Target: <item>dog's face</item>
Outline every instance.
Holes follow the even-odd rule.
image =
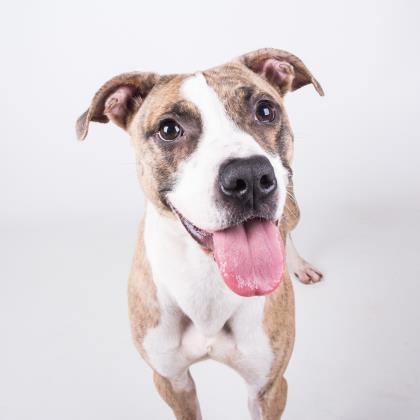
[[[255,237],[255,249],[249,248],[245,253],[256,253],[268,239],[275,244],[268,249],[268,253],[282,253],[281,245],[273,236],[273,226],[281,217],[286,198],[293,148],[292,134],[283,103],[285,93],[310,83],[322,94],[322,89],[300,60],[291,54],[276,50],[259,50],[219,67],[190,75],[160,76],[154,74],[134,73],[118,76],[104,85],[96,95],[89,110],[79,118],[77,128],[80,139],[86,136],[89,121],[107,122],[111,120],[128,131],[133,141],[136,153],[139,178],[147,198],[164,213],[177,216],[190,234],[205,250],[214,252],[221,271],[238,271],[237,262],[235,268],[225,257],[229,248],[241,242],[241,237]],[[264,293],[275,284],[250,288],[236,286],[247,281],[243,272],[240,279],[229,285],[236,292],[244,295]],[[236,255],[243,265],[246,255]],[[270,275],[278,278],[279,272],[275,269]]]

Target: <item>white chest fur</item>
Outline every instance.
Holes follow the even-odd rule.
[[[261,386],[270,370],[272,359],[271,347],[263,329],[263,321],[264,297],[243,298],[233,293],[225,284],[212,257],[205,254],[184,229],[180,222],[161,216],[152,205],[148,204],[145,222],[145,239],[146,253],[149,260],[160,306],[161,314],[159,325],[147,333],[143,345],[149,357],[149,363],[164,376],[173,377],[180,375],[195,361],[208,357],[230,364],[242,374],[250,384]],[[185,325],[185,315],[190,321]],[[228,328],[223,327],[228,323]]]
[[[222,329],[225,323],[232,315],[244,299],[234,293],[225,285],[211,256],[205,254],[184,229],[180,222],[160,216],[155,208],[149,204],[147,210],[145,225],[145,242],[147,256],[151,265],[153,276],[161,302],[165,306],[178,306],[183,312],[205,336],[212,336]]]

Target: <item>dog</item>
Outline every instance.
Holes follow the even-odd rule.
[[[294,195],[292,178],[293,136],[284,105],[285,94],[311,84],[322,97],[323,89],[300,59],[288,52],[274,49],[262,49],[241,56],[224,65],[191,74],[164,75],[136,72],[118,75],[104,84],[95,95],[88,110],[77,120],[76,130],[79,140],[86,138],[90,121],[105,123],[112,121],[130,135],[136,156],[138,178],[146,198],[146,212],[139,229],[137,245],[129,280],[129,311],[133,340],[138,351],[153,370],[156,388],[178,419],[197,420],[202,418],[194,382],[189,371],[190,365],[205,359],[212,359],[230,366],[244,378],[249,392],[248,405],[252,419],[272,420],[281,418],[286,403],[287,385],[284,375],[294,344],[294,299],[291,281],[286,266],[305,284],[321,280],[321,272],[300,257],[289,234],[299,221],[299,210]]]

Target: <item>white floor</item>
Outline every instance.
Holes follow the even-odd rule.
[[[137,354],[131,343],[127,319],[126,280],[135,239],[136,219],[90,217],[83,220],[71,220],[15,226],[9,223],[1,233],[0,356],[0,420],[58,419],[62,420],[171,419],[171,414],[154,389],[149,369]],[[419,305],[419,274],[418,243],[413,242],[413,227],[418,225],[419,209],[409,202],[399,202],[395,209],[387,203],[377,203],[368,207],[336,207],[318,214],[303,207],[304,218],[295,236],[303,254],[326,271],[326,281],[317,286],[304,286],[295,282],[297,310],[297,337],[295,349],[288,371],[289,395],[285,420],[415,420],[420,418],[419,383],[420,370]],[[230,369],[212,362],[205,362],[193,368],[205,420],[248,419],[245,388],[240,378]],[[401,206],[407,210],[401,219]]]

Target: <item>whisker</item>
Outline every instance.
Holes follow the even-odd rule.
[[[288,191],[287,190],[287,194],[296,204],[297,202],[297,201],[293,194],[292,194]]]

